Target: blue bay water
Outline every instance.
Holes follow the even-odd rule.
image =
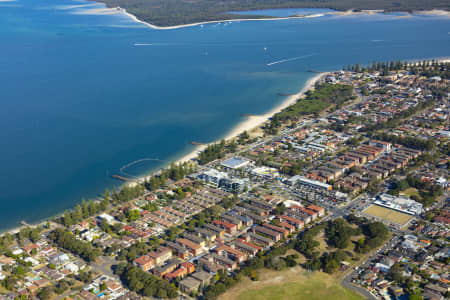
[[[237,123],[242,121],[242,113],[257,114],[266,112],[284,100],[276,94],[297,92],[312,75],[307,70],[336,70],[347,64],[359,63],[364,64],[377,60],[417,59],[450,56],[450,19],[445,17],[416,16],[401,19],[394,15],[358,16],[327,16],[318,18],[212,24],[172,30],[153,30],[122,15],[90,15],[85,13],[105,6],[92,2],[61,0],[19,0],[0,3],[0,229],[15,227],[20,220],[34,222],[71,207],[84,197],[95,198],[108,187],[121,184],[109,177],[122,171],[130,175],[141,175],[162,166],[192,150],[190,141],[209,142],[220,139]],[[296,57],[304,58],[268,65],[272,62],[286,60]],[[280,14],[293,14],[288,11]]]

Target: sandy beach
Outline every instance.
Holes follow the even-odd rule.
[[[304,95],[304,93],[314,87],[315,83],[328,74],[329,73],[321,73],[309,79],[305,84],[301,91],[296,94],[292,95],[288,97],[279,105],[275,107],[270,111],[262,115],[252,115],[248,117],[233,128],[223,137],[214,142],[219,142],[222,138],[228,140],[236,137],[240,134],[245,131],[251,131],[256,128],[260,126],[266,122],[275,114],[279,112],[293,104],[300,98]],[[189,161],[196,158],[200,152],[204,150],[208,144],[195,146],[195,149],[175,161],[177,163],[181,163]],[[142,182],[146,179],[149,180],[152,175],[150,175],[143,177],[139,178],[134,182],[127,183],[132,186],[136,185],[137,182]],[[447,58],[443,58],[439,59],[436,59],[440,62],[449,62],[450,60]]]
[[[309,79],[305,84],[301,91],[297,93],[286,98],[281,104],[277,106],[267,113],[262,115],[249,116],[246,120],[242,122],[232,129],[224,138],[228,140],[237,136],[246,130],[249,131],[255,128],[260,126],[267,121],[274,115],[279,112],[297,102],[297,100],[303,96],[305,92],[309,90],[314,87],[316,82],[328,73],[321,73]]]
[[[124,15],[129,17],[136,22],[143,24],[153,29],[162,30],[166,30],[177,29],[196,26],[208,24],[212,24],[228,22],[252,21],[269,21],[286,20],[291,19],[312,18],[324,16],[324,14],[319,14],[300,16],[281,17],[265,18],[253,18],[231,19],[223,20],[209,21],[187,24],[171,26],[164,27],[151,24],[151,23],[146,22],[139,19],[134,15],[126,11],[125,9],[119,7],[117,8],[110,8],[116,10],[120,10]]]
[[[304,93],[314,87],[315,83],[324,76],[328,73],[321,73],[323,74],[318,74],[308,80],[302,90],[296,94],[292,95],[288,97],[279,105],[275,107],[270,111],[262,115],[251,115],[231,129],[223,138],[227,140],[237,137],[240,134],[245,131],[250,131],[260,126],[266,122],[275,114],[279,112],[293,104],[300,98],[304,95]],[[203,150],[208,145],[199,145],[191,152],[176,161],[177,163],[189,161],[197,156],[199,152]],[[221,140],[220,138],[216,143]]]
[[[134,21],[156,30],[168,30],[199,26],[209,24],[214,24],[231,22],[250,21],[273,21],[294,19],[313,18],[321,17],[327,15],[347,16],[358,15],[373,15],[385,12],[382,10],[367,10],[355,11],[351,10],[343,11],[338,11],[314,14],[283,17],[255,18],[245,18],[229,19],[209,21],[200,22],[170,26],[158,26],[139,19],[134,15],[130,13],[125,9],[120,7],[108,8],[106,6],[103,8],[95,8],[76,12],[73,14],[92,15],[104,15],[121,14],[132,19]],[[425,15],[431,15],[450,16],[450,12],[442,10],[431,10],[429,11],[420,11],[414,12],[414,14]],[[0,2],[5,2],[14,1],[16,0],[0,0]]]
[[[246,130],[249,131],[261,125],[276,113],[291,105],[316,83],[324,74],[319,74],[307,81],[303,89],[298,93],[289,97],[279,105],[264,115],[250,116],[236,126],[227,134],[222,138],[229,139],[235,137]],[[141,20],[121,7],[117,7],[115,8],[106,8],[106,10],[110,10],[115,12],[119,11],[124,15],[130,18],[134,21],[145,25],[153,29],[162,30],[167,30],[198,26],[200,25],[227,22],[254,21],[273,21],[290,19],[311,18],[324,16],[324,14],[318,14],[302,16],[281,17],[254,19],[235,19],[211,21],[202,22],[165,27],[157,26]],[[181,163],[192,160],[198,156],[199,152],[203,151],[208,145],[198,145],[192,151],[178,159],[174,159],[175,163]],[[134,186],[138,183],[143,182],[150,179],[152,175],[148,175],[139,178],[132,182],[128,182],[127,185]]]
[[[128,12],[122,8],[119,7],[115,8],[106,8],[109,10],[120,11],[124,15],[130,18],[136,22],[143,24],[153,29],[162,30],[166,30],[177,29],[196,26],[208,24],[212,24],[228,22],[253,21],[272,21],[294,19],[310,18],[314,18],[321,17],[327,15],[347,16],[360,15],[373,15],[378,14],[385,13],[384,10],[367,10],[355,11],[351,10],[330,12],[316,14],[296,16],[283,17],[263,18],[256,18],[234,19],[222,20],[199,22],[195,23],[178,25],[172,26],[159,26],[143,21],[139,19],[134,15]],[[428,11],[418,11],[413,13],[413,15],[429,15],[450,16],[450,12],[442,10],[432,10]]]
[[[450,13],[449,11],[441,10],[433,9],[435,10],[423,11],[417,11],[412,14],[421,15],[430,15],[445,16],[450,17]]]
[[[301,91],[295,94],[288,97],[279,105],[275,107],[270,111],[262,115],[252,115],[248,117],[243,121],[238,124],[226,134],[223,138],[226,140],[228,140],[238,136],[240,134],[245,131],[251,131],[256,128],[260,126],[266,122],[275,114],[279,112],[293,104],[300,98],[309,90],[314,87],[315,83],[328,74],[329,73],[321,73],[309,79],[305,84]],[[207,145],[199,145],[195,147],[195,149],[175,161],[177,163],[181,163],[189,161],[197,157],[199,153],[204,150],[208,146]],[[151,175],[137,179],[138,182],[142,182],[146,179],[150,179]],[[437,61],[448,63],[450,59],[446,58],[441,58]],[[137,183],[131,182],[128,184],[134,185]],[[218,142],[222,139],[219,139],[215,142]]]
[[[228,140],[236,137],[240,134],[245,131],[251,131],[256,128],[260,126],[266,122],[275,114],[279,112],[293,104],[300,98],[304,95],[304,93],[314,87],[315,83],[323,77],[327,75],[327,73],[321,73],[309,79],[305,84],[301,91],[295,94],[288,97],[280,104],[268,112],[264,114],[260,115],[252,115],[248,117],[233,128],[224,136],[216,141],[214,142],[218,142],[223,139]],[[203,145],[197,145],[192,151],[178,159],[174,160],[176,164],[177,163],[181,163],[189,161],[196,158],[200,152],[206,148],[208,144]],[[134,181],[126,183],[130,186],[134,186],[138,183],[144,182],[146,180],[150,180],[152,175],[148,175],[139,178]]]
[[[81,15],[109,15],[120,14],[121,12],[120,10],[108,8],[91,8],[93,9],[88,9],[72,12],[72,14]]]
[[[83,8],[83,11],[75,12],[78,14],[96,15],[111,14],[124,16],[153,29],[162,30],[176,29],[180,28],[198,26],[205,24],[211,24],[229,22],[254,21],[271,21],[306,18],[312,18],[335,14],[334,12],[328,13],[302,16],[280,17],[257,19],[247,18],[249,19],[236,19],[211,21],[189,24],[165,27],[156,26],[140,20],[135,16],[129,13],[124,9],[119,7],[115,8],[99,7],[89,7],[93,4],[82,4],[80,5],[71,5],[59,9],[76,9]],[[276,113],[295,103],[300,98],[304,95],[305,92],[312,88],[317,81],[327,74],[316,74],[305,83],[301,91],[296,94],[284,98],[280,97],[275,99],[274,96],[274,102],[282,102],[266,113],[259,115],[253,115],[246,117],[242,117],[239,122],[221,137],[218,137],[217,142],[223,138],[228,140],[237,136],[246,130],[251,131],[255,128],[259,127],[270,119]],[[178,156],[173,157],[170,161],[179,163],[189,161],[197,157],[199,152],[208,146],[206,145],[190,146],[191,151],[186,154],[178,152]],[[414,12],[414,14],[427,15],[431,15],[450,16],[450,12],[437,10]],[[369,14],[384,13],[379,11],[367,12],[355,12],[349,11],[347,12],[341,12],[341,15],[364,14]],[[151,174],[145,177],[141,177],[133,182],[128,182],[122,184],[126,185],[130,184],[133,185],[151,177]],[[13,2],[17,0],[0,0],[0,3]],[[18,230],[18,227],[11,230],[13,232]],[[448,58],[440,60],[448,62]],[[142,26],[143,30],[146,27]]]

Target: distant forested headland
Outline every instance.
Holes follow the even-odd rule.
[[[327,8],[341,11],[345,11],[350,9],[357,10],[413,11],[418,11],[436,9],[449,10],[450,5],[450,1],[446,0],[366,0],[244,0],[241,1],[237,0],[98,0],[104,2],[109,7],[115,7],[120,6],[141,20],[159,26],[169,26],[219,20],[242,18],[247,18],[251,16],[230,14],[229,11],[241,11],[280,8]],[[261,18],[265,16],[256,16],[252,15],[251,18]]]

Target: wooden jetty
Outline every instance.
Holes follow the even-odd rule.
[[[113,177],[111,178],[117,179],[119,180],[129,182],[127,181],[132,181],[132,179],[121,176],[119,175],[115,174],[110,176]]]
[[[193,145],[207,145],[204,143],[196,142],[194,141],[189,142]]]
[[[313,70],[307,70],[307,72],[321,74],[324,72]]]

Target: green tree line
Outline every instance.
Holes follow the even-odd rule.
[[[328,8],[343,11],[351,9],[359,10],[364,9],[381,9],[389,11],[412,11],[438,9],[450,10],[448,1],[440,0],[419,1],[409,0],[379,0],[375,1],[359,0],[258,0],[236,1],[206,0],[189,1],[167,0],[163,1],[155,0],[102,0],[109,7],[122,7],[142,20],[161,26],[169,26],[216,20],[244,18],[259,18],[268,16],[258,15],[260,16],[229,13],[235,11],[259,10],[279,8]]]
[[[184,178],[185,176],[194,172],[195,168],[191,162],[185,162],[178,164],[173,163],[166,169],[164,169],[158,174],[153,175],[150,179],[145,181],[144,186],[148,189],[152,191],[156,190],[165,185],[167,180],[170,179],[176,181]]]
[[[70,226],[78,223],[82,220],[100,213],[106,211],[111,204],[117,204],[122,202],[126,202],[138,197],[143,194],[144,190],[144,186],[139,184],[133,187],[129,186],[123,186],[119,192],[114,188],[111,194],[107,188],[101,201],[97,201],[91,200],[87,201],[83,198],[81,204],[77,204],[75,208],[71,210],[66,210],[62,216],[57,219],[58,222],[66,226]]]
[[[148,297],[156,297],[161,299],[166,298],[175,298],[177,295],[177,289],[167,281],[159,278],[147,272],[145,272],[138,267],[136,267],[131,264],[122,264],[124,263],[118,265],[115,271],[116,274],[119,275],[122,281],[130,290],[135,292],[143,296]]]
[[[354,98],[353,91],[353,87],[348,85],[338,84],[325,83],[316,85],[315,90],[306,92],[303,99],[298,100],[298,102],[290,106],[274,116],[270,124],[270,127],[278,127],[280,122],[284,122],[288,120],[294,120],[303,115],[315,114],[315,116],[332,105],[335,105],[337,109],[343,105],[346,102]]]
[[[99,249],[94,247],[91,243],[86,242],[76,239],[74,235],[67,231],[61,228],[57,228],[49,234],[49,239],[53,241],[58,247],[65,249],[89,262],[95,261],[96,259],[101,253]]]
[[[411,187],[417,189],[420,195],[411,195],[411,199],[423,204],[426,207],[430,206],[435,203],[436,198],[443,194],[443,189],[439,184],[435,184],[430,181],[425,181],[417,178],[409,174],[405,179],[401,180],[397,180],[393,182],[389,193],[398,196],[400,192],[405,190]]]
[[[406,147],[418,150],[426,151],[430,151],[436,147],[435,142],[431,139],[425,139],[414,137],[407,136],[405,137],[401,137],[396,135],[392,135],[386,132],[374,135],[373,138],[384,141],[389,142],[393,144],[397,144],[402,145]]]

